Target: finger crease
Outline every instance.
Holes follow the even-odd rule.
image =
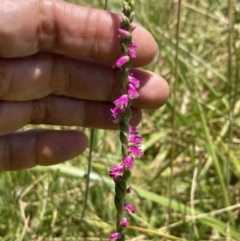
[[[1,98],[6,97],[9,93],[10,92],[13,81],[14,71],[10,71],[9,70],[9,69],[4,67],[2,63],[0,63],[0,96]],[[6,75],[6,69],[8,74],[8,76],[6,76]],[[13,67],[13,70],[15,69],[14,65]]]
[[[64,62],[63,60],[64,66],[64,72],[65,70],[64,74],[65,78],[64,79],[64,84],[62,94],[66,94],[70,88],[70,80],[69,73],[67,65],[67,62],[65,58],[64,57]]]
[[[58,56],[54,56],[56,57],[53,57],[52,66],[52,71],[50,79],[50,83],[49,83],[52,93],[56,95],[64,95],[69,87],[70,83],[69,76],[69,74],[67,70],[67,65],[66,60],[62,57]]]
[[[36,135],[34,146],[34,150],[35,152],[33,153],[36,153],[36,156],[34,160],[34,164],[35,166],[39,165],[40,162],[41,164],[41,152],[39,152],[38,147],[39,140],[41,136],[44,132],[40,131],[41,132],[37,132]]]
[[[7,136],[2,136],[0,139],[1,156],[0,157],[1,162],[0,163],[0,169],[1,171],[5,171],[9,170],[10,166],[10,162],[12,159],[12,155],[10,149],[8,138]]]
[[[86,125],[89,121],[87,117],[87,114],[89,110],[89,106],[87,101],[82,101],[83,106],[82,110],[83,108],[83,113],[82,114],[83,118],[82,122],[82,126],[86,126]]]
[[[48,111],[46,105],[46,98],[42,98],[44,99],[34,100],[32,101],[31,118],[31,123],[44,123],[48,116]]]
[[[57,37],[58,35],[58,31],[57,26],[54,20],[56,8],[55,1],[48,2],[44,0],[39,0],[39,13],[38,34],[38,48],[41,49],[46,49],[52,51],[53,51],[56,46],[58,41]],[[49,6],[49,3],[51,3],[51,6]]]
[[[108,96],[108,100],[111,101],[112,101],[119,97],[119,88],[120,90],[119,81],[119,73],[117,69],[113,69],[112,74],[113,72],[112,77],[112,85],[110,89],[110,92]]]
[[[51,71],[49,81],[49,90],[50,88],[51,92],[57,94],[55,93],[57,88],[56,86],[57,84],[57,78],[55,77],[55,73],[57,73],[57,71],[55,71],[56,67],[57,60],[54,58],[57,58],[53,55],[51,59]]]

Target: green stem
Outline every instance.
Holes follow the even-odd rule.
[[[124,202],[124,198],[126,194],[127,184],[127,180],[130,176],[130,172],[128,171],[127,171],[122,175],[124,176],[120,176],[118,180],[115,183],[115,199],[114,201],[117,212],[117,216],[116,227],[117,232],[121,233],[123,228],[121,227],[120,223],[122,219],[123,208]],[[124,238],[119,240],[124,240]]]

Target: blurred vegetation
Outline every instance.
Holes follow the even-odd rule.
[[[240,240],[240,102],[238,97],[240,90],[240,1],[204,0],[172,1],[162,0],[136,0],[136,21],[145,27],[153,34],[160,48],[160,56],[156,63],[145,68],[161,75],[169,82],[171,95],[166,105],[157,111],[145,111],[139,130],[143,137],[145,154],[135,165],[131,180],[134,191],[130,196],[131,201],[137,208],[137,212],[129,218],[131,225],[126,232],[129,240]],[[112,181],[108,177],[108,168],[120,160],[120,149],[117,132],[96,130],[94,142],[92,170],[87,208],[82,221],[81,216],[84,201],[88,151],[81,156],[61,165],[2,174],[0,178],[0,240],[108,240],[109,233],[114,231],[115,211],[113,204],[114,190]],[[72,2],[82,5],[103,9],[105,0],[76,0]],[[108,0],[108,10],[120,14],[121,0]],[[178,10],[179,2],[181,16]]]

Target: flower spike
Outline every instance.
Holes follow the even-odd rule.
[[[128,222],[127,218],[123,217],[123,212],[125,211],[133,213],[136,211],[136,208],[130,204],[123,204],[126,194],[132,192],[132,188],[127,186],[127,182],[131,174],[134,163],[134,158],[139,157],[143,154],[142,147],[142,139],[134,126],[132,126],[130,122],[131,118],[131,106],[132,100],[139,97],[139,94],[137,90],[140,86],[140,82],[130,71],[131,66],[133,59],[137,57],[136,49],[138,45],[132,41],[132,32],[137,26],[133,23],[134,11],[134,0],[123,0],[122,21],[118,29],[118,34],[121,50],[121,55],[117,60],[113,66],[113,68],[119,68],[120,95],[114,102],[114,107],[110,109],[111,114],[111,118],[114,123],[119,123],[120,131],[120,138],[122,150],[122,162],[111,167],[109,171],[109,175],[115,183],[115,196],[114,201],[117,212],[116,228],[116,232],[110,235],[110,240],[114,240],[125,241],[125,237],[123,233],[124,228],[128,227]]]

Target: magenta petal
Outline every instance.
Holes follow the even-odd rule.
[[[130,99],[134,99],[139,97],[139,93],[138,92],[134,86],[135,85],[129,84],[128,85],[128,95]]]
[[[133,135],[128,137],[128,141],[132,143],[137,145],[141,145],[142,143],[142,138],[138,136]]]
[[[117,180],[120,175],[120,173],[118,172],[112,172],[114,173],[109,173],[109,175],[112,179],[113,178],[114,181],[118,181]]]
[[[121,67],[128,62],[129,62],[130,59],[129,56],[123,56],[119,58],[113,66],[113,68],[118,67],[120,68]]]
[[[130,204],[124,204],[123,210],[134,213],[136,210],[136,208]]]
[[[131,135],[138,135],[138,131],[137,133],[136,127],[135,127],[131,125],[130,124],[129,133]]]
[[[110,109],[112,117],[111,120],[112,121],[115,123],[119,123],[118,122],[120,118],[121,114],[124,110],[117,107],[112,108]]]
[[[118,164],[110,168],[110,172],[123,172],[123,165],[122,164]]]
[[[129,84],[130,83],[133,85],[137,88],[140,86],[140,81],[134,77],[130,75],[128,77]]]
[[[111,176],[115,181],[122,172],[123,174],[124,168],[124,166],[122,164],[118,164],[110,168],[109,174],[110,178]]]
[[[123,109],[127,108],[128,104],[128,95],[124,94],[123,95],[119,97],[119,98],[114,101],[115,106],[121,109]]]
[[[130,33],[128,31],[121,28],[119,28],[118,31],[120,37],[126,37],[130,36]]]
[[[136,128],[130,125],[129,132],[128,140],[130,144],[133,144],[139,147],[140,145],[141,147],[142,142],[142,138],[141,138],[136,130]]]
[[[130,187],[128,187],[126,191],[126,193],[131,193],[132,192],[132,188]]]
[[[123,218],[120,223],[120,225],[124,228],[126,228],[128,225],[129,224],[127,218]]]
[[[139,157],[141,157],[143,153],[142,149],[137,146],[129,146],[128,149],[129,153],[131,154],[135,157],[141,158]]]
[[[135,43],[131,42],[129,47],[132,48],[137,48],[139,46]]]
[[[132,58],[136,58],[137,56],[136,51],[134,49],[130,48],[129,47],[128,52],[129,56]]]
[[[109,239],[112,241],[114,241],[120,238],[121,236],[121,234],[117,232],[115,233],[113,233],[109,235]]]
[[[130,156],[128,156],[123,160],[122,164],[126,170],[127,169],[134,167],[133,166],[133,158]]]

